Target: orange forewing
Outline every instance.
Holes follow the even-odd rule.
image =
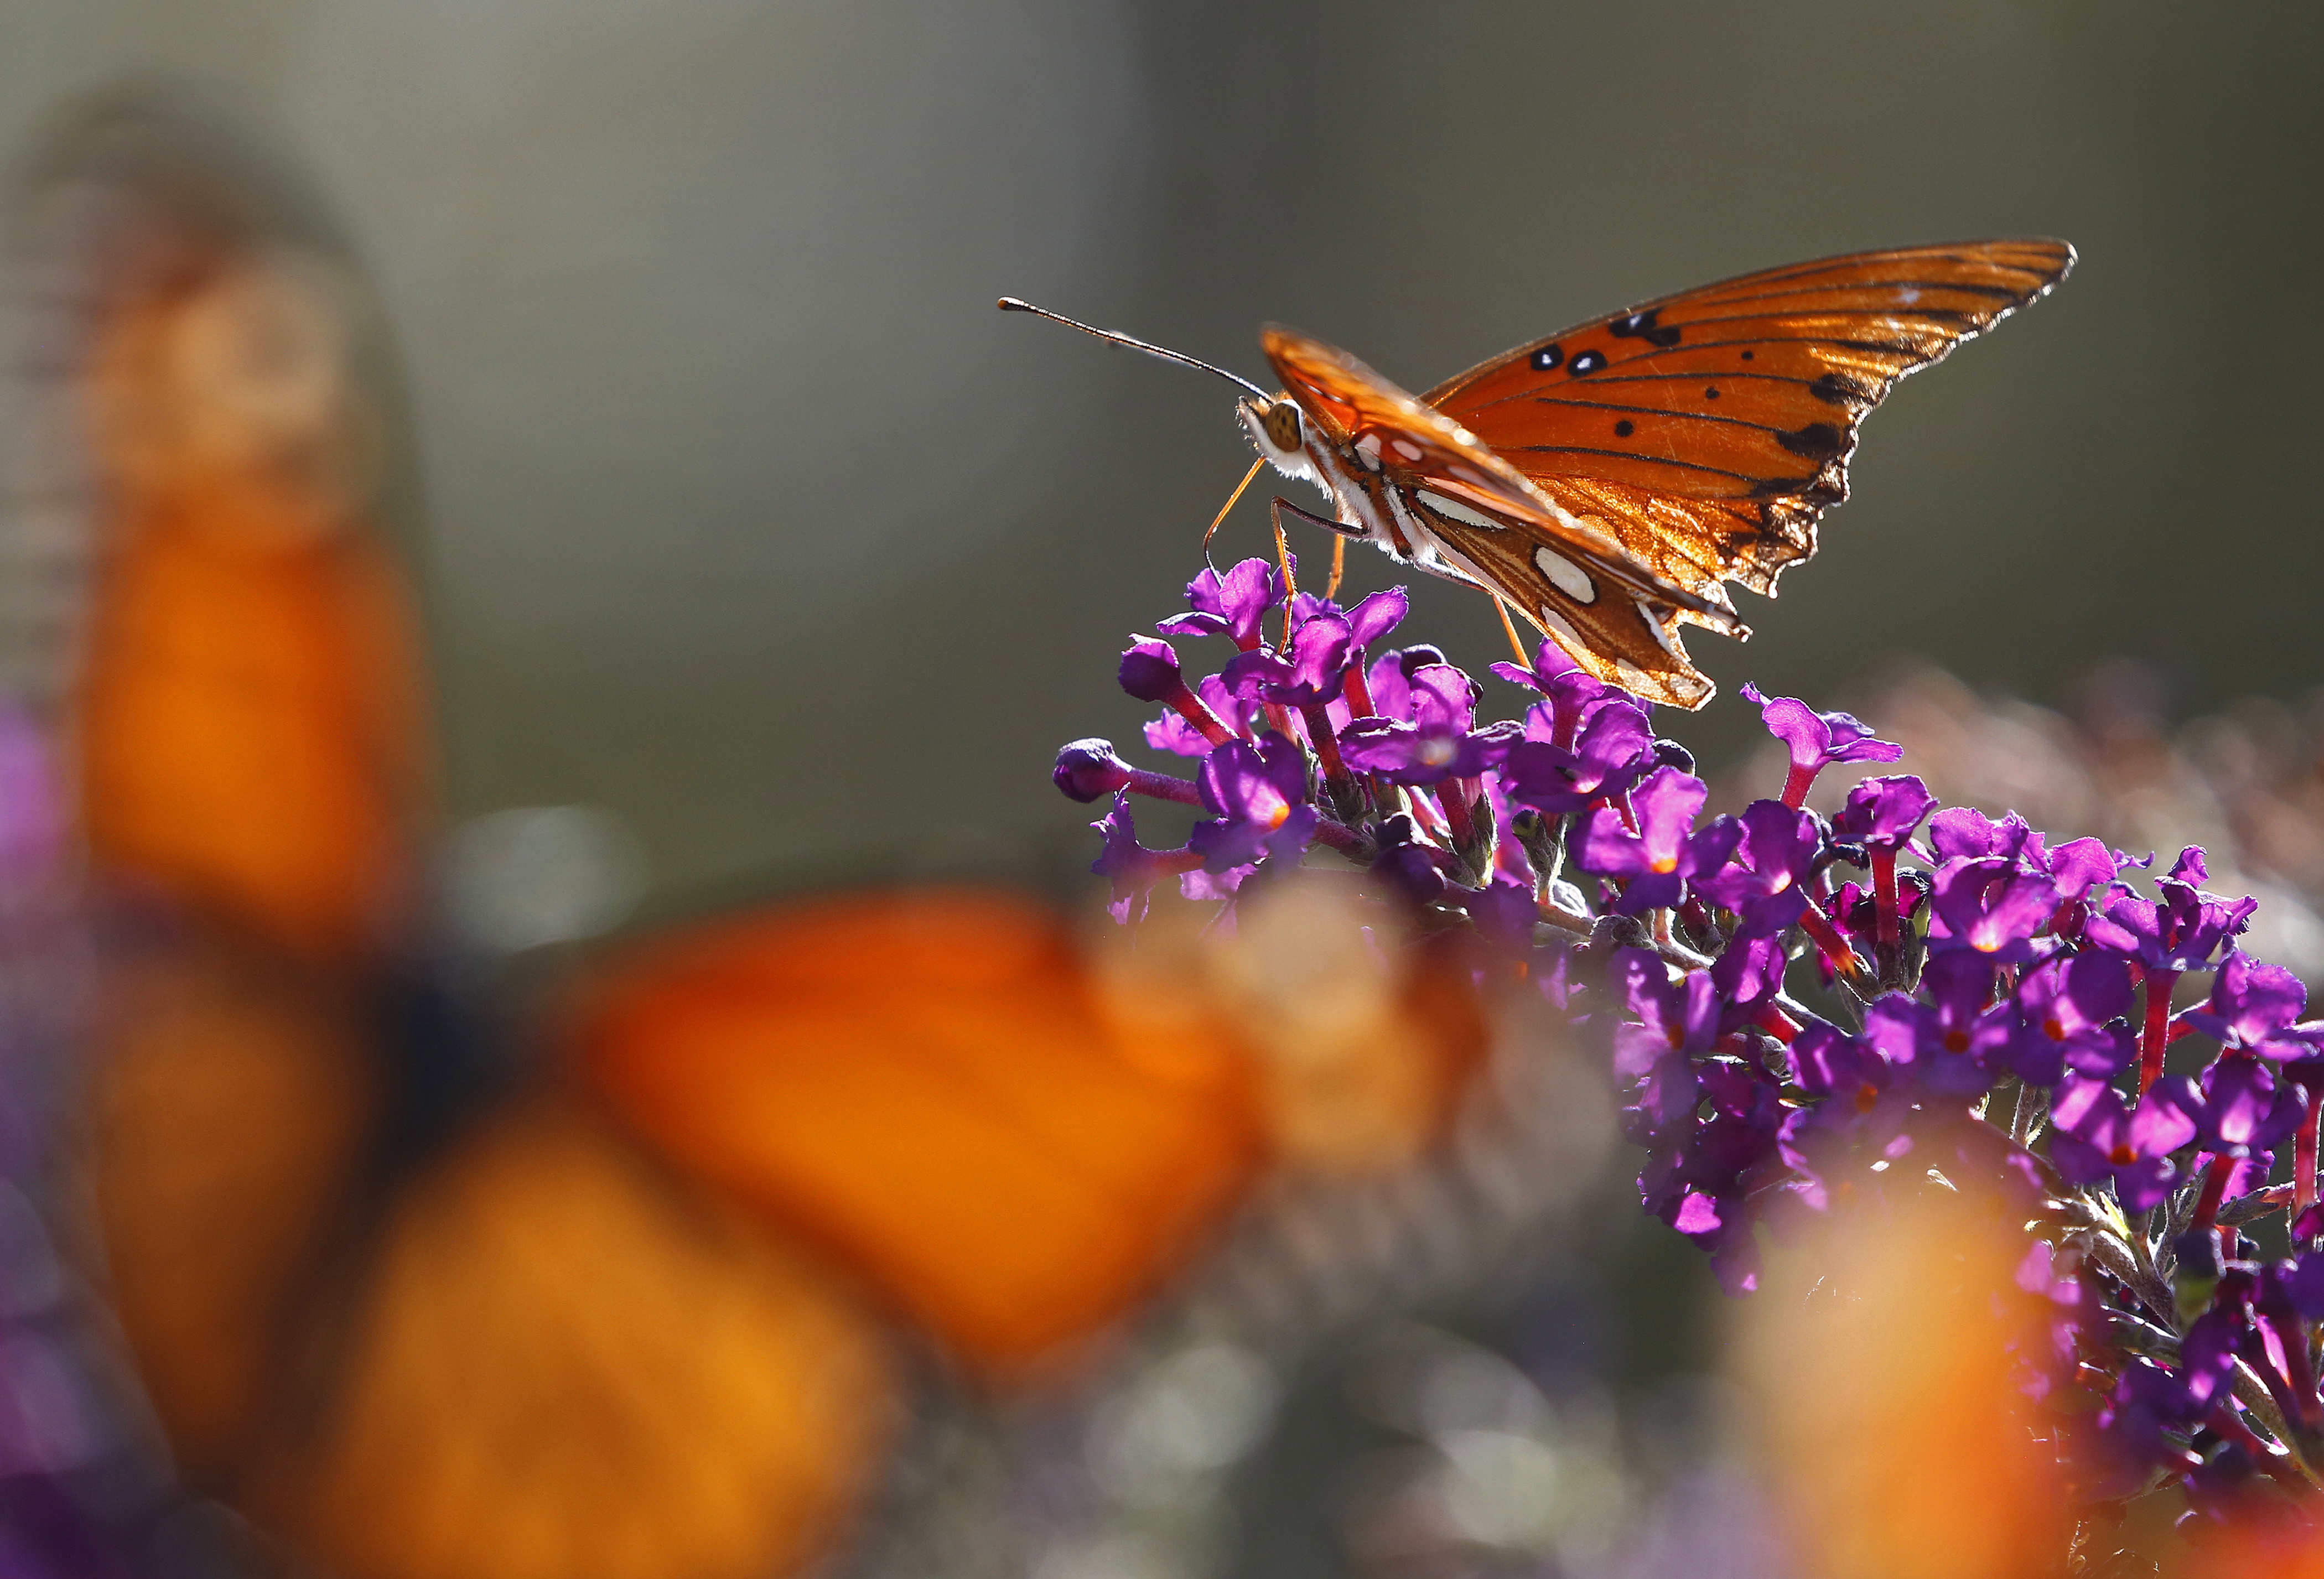
[[[1729,579],[1771,596],[1782,569],[1813,554],[1821,510],[1843,500],[1858,423],[1895,383],[2047,291],[2072,266],[2073,249],[2060,241],[2009,240],[1887,250],[1789,265],[1664,298],[1517,348],[1414,398],[1333,346],[1270,327],[1261,343],[1289,392],[1353,468],[1363,466],[1434,533],[1468,574],[1560,642],[1591,673],[1655,701],[1698,707],[1713,691],[1677,639],[1683,622],[1747,637],[1722,586]]]
[[[1816,514],[1847,497],[1847,465],[1859,421],[1901,376],[1929,365],[2053,287],[2073,264],[2072,247],[2053,240],[2002,240],[1876,251],[1768,270],[1656,300],[1520,347],[1447,380],[1420,398],[1465,426],[1511,465],[1545,486],[1567,476],[1621,485],[1597,492],[1595,513],[1630,545],[1670,543],[1669,558],[1721,563],[1729,578],[1769,595],[1783,567],[1813,553]]]

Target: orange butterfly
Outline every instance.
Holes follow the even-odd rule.
[[[1223,373],[1250,391],[1238,412],[1264,462],[1324,490],[1337,517],[1328,521],[1277,499],[1277,507],[1437,575],[1487,588],[1600,679],[1650,700],[1700,708],[1715,688],[1688,660],[1678,626],[1689,623],[1745,639],[1724,581],[1771,596],[1783,568],[1813,555],[1821,511],[1844,500],[1857,425],[1895,383],[2048,291],[2072,267],[2073,248],[2051,240],[2000,240],[1876,251],[1775,268],[1656,300],[1513,349],[1414,398],[1342,350],[1275,325],[1262,329],[1261,346],[1284,387],[1276,397]],[[1222,371],[1112,332],[1100,337],[1195,365]],[[1001,307],[1058,317],[1007,298]]]
[[[1167,1281],[1286,1152],[1328,1154],[1360,1117],[1368,1154],[1405,1156],[1432,1131],[1483,1039],[1462,970],[1385,980],[1364,1029],[1384,1073],[1354,1082],[1335,1042],[1288,1069],[1153,958],[1094,965],[1060,919],[1022,897],[970,890],[832,898],[701,922],[599,956],[485,1015],[475,987],[419,959],[443,947],[424,857],[436,828],[420,648],[400,574],[372,519],[383,420],[365,388],[352,281],[292,202],[180,122],[130,114],[85,125],[53,180],[63,235],[37,317],[83,440],[88,591],[78,620],[38,619],[30,643],[71,659],[51,699],[74,773],[103,973],[93,1005],[85,1176],[96,1266],[184,1481],[249,1514],[302,1568],[365,1579],[711,1579],[788,1571],[842,1543],[894,1436],[914,1345],[994,1387],[1061,1370]]]

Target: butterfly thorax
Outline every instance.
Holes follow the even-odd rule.
[[[1341,531],[1373,543],[1399,563],[1409,563],[1434,574],[1472,582],[1482,579],[1459,555],[1449,550],[1414,499],[1421,480],[1404,474],[1379,431],[1369,428],[1351,437],[1329,432],[1314,415],[1303,412],[1286,394],[1269,408],[1244,400],[1238,411],[1259,453],[1284,476],[1313,484],[1327,496]],[[1488,530],[1499,530],[1503,523],[1439,499]]]

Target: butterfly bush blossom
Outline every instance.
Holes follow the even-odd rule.
[[[1253,559],[1189,584],[1189,608],[1122,653],[1123,688],[1163,709],[1144,731],[1151,752],[1185,760],[1178,773],[1131,765],[1105,740],[1077,740],[1058,753],[1054,781],[1070,798],[1109,804],[1097,827],[1115,919],[1134,923],[1162,884],[1231,910],[1240,893],[1304,863],[1354,867],[1368,894],[1429,931],[1470,927],[1560,1010],[1595,1030],[1624,1102],[1624,1131],[1646,1154],[1637,1184],[1644,1208],[1701,1247],[1731,1294],[1757,1288],[1763,1248],[1854,1196],[1907,1180],[1996,1196],[2027,1233],[2017,1291],[2046,1339],[2016,1358],[2082,1496],[2103,1506],[2177,1482],[2201,1519],[2226,1519],[2264,1504],[2312,1519],[2324,1464],[2324,1407],[2315,1356],[2324,1325],[2324,1212],[2316,1189],[2324,1020],[2307,1020],[2301,981],[2240,947],[2255,903],[2209,892],[2203,850],[2188,846],[2141,891],[2129,877],[2151,864],[2089,837],[2058,841],[2018,818],[1943,806],[1910,773],[1864,779],[1830,820],[1804,806],[1825,766],[1897,762],[1902,750],[1855,718],[1744,688],[1790,759],[1778,795],[1714,817],[1687,752],[1655,734],[1647,706],[1584,673],[1554,644],[1491,673],[1528,693],[1519,718],[1480,719],[1481,687],[1431,645],[1388,646],[1408,605],[1401,588],[1347,606],[1287,590],[1276,566]],[[1197,808],[1205,817],[1175,849],[1141,843],[1134,816],[1140,797]],[[1225,662],[1190,671],[1179,644],[1207,643]]]

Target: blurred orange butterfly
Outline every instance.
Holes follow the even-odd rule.
[[[1088,332],[1224,375],[1251,392],[1237,410],[1263,461],[1324,490],[1337,518],[1325,520],[1277,499],[1277,507],[1438,575],[1487,588],[1598,678],[1650,700],[1699,708],[1715,688],[1688,660],[1677,627],[1687,623],[1748,638],[1722,584],[1729,579],[1770,596],[1784,567],[1813,555],[1821,511],[1843,500],[1858,424],[1902,376],[1931,364],[2058,283],[2075,260],[2063,241],[2002,239],[1866,252],[1768,270],[1655,300],[1528,344],[1465,371],[1416,399],[1342,350],[1276,325],[1262,329],[1261,346],[1285,392],[1277,397],[1206,364],[1105,330]],[[1007,298],[1000,305],[1087,327]]]
[[[966,1374],[999,1385],[1057,1369],[1167,1279],[1301,1131],[1312,1101],[1167,974],[1100,973],[1045,908],[991,890],[841,897],[706,921],[617,948],[496,1018],[426,956],[441,944],[423,854],[434,838],[426,700],[405,590],[372,520],[391,429],[367,389],[358,292],[299,204],[176,124],[119,115],[83,126],[46,179],[60,243],[44,303],[48,358],[80,413],[92,560],[81,627],[52,690],[60,736],[71,753],[100,950],[85,1166],[102,1280],[185,1482],[241,1509],[311,1567],[363,1579],[761,1574],[790,1569],[841,1542],[881,1464],[899,1411],[899,1342],[928,1344]],[[1389,1150],[1427,1130],[1482,1038],[1462,973],[1407,980],[1371,1020],[1408,1028]]]

